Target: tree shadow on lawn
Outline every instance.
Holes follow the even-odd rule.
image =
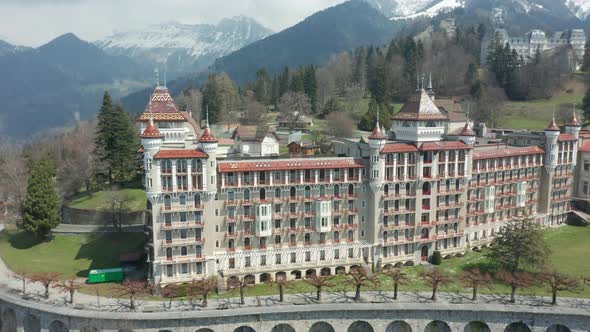
[[[5,232],[2,236],[7,237],[9,242],[13,248],[18,249],[29,249],[44,242],[42,239],[40,239],[33,234],[25,231],[19,231],[17,232]]]
[[[81,246],[75,258],[78,259],[86,259],[91,261],[89,268],[86,270],[80,270],[76,275],[79,277],[88,277],[89,270],[121,267],[120,255],[124,253],[143,251],[144,240],[141,233],[103,233],[90,235],[87,242]]]

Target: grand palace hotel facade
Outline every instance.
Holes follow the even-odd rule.
[[[389,132],[377,125],[367,139],[336,141],[334,157],[285,157],[239,158],[220,153],[220,145],[209,125],[202,131],[188,113],[178,111],[166,87],[156,87],[144,112],[138,117],[145,172],[145,186],[151,209],[149,256],[150,276],[156,284],[180,283],[211,276],[219,277],[221,281],[244,277],[248,282],[257,283],[276,278],[300,279],[315,274],[333,274],[347,272],[355,266],[379,269],[428,261],[435,250],[439,250],[443,257],[461,255],[467,250],[488,245],[503,224],[515,216],[526,214],[548,227],[562,225],[570,211],[570,200],[575,189],[590,195],[587,182],[579,188],[572,186],[579,154],[590,151],[590,145],[582,148],[583,138],[590,135],[581,126],[574,113],[566,125],[560,129],[553,120],[544,132],[516,138],[509,144],[476,144],[476,136],[469,120],[457,130],[450,128],[448,115],[436,106],[432,90],[419,88],[393,119]],[[590,182],[590,153],[587,174]]]

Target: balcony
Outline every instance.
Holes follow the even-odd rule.
[[[190,245],[201,244],[205,243],[205,238],[175,238],[171,240],[162,240],[161,244],[163,248],[164,247],[170,247],[184,245]]]
[[[194,221],[188,222],[190,221],[185,221],[187,222],[179,222],[165,223],[161,225],[161,229],[163,230],[184,229],[196,228],[200,228],[204,226],[204,223],[201,221],[198,222]]]
[[[176,205],[166,206],[162,206],[160,209],[160,213],[169,212],[182,212],[195,211],[202,210],[204,209],[204,205],[199,205],[191,204],[183,205],[177,204],[179,205],[174,204]]]

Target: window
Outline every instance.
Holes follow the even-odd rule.
[[[180,205],[186,205],[187,201],[186,196],[185,194],[181,194],[179,197],[179,201]]]
[[[354,248],[349,248],[348,251],[348,258],[354,258]]]
[[[181,247],[181,254],[182,256],[186,256],[187,254],[187,247],[183,247],[185,246]]]
[[[266,266],[266,255],[261,255],[260,258],[260,266]]]
[[[243,193],[243,199],[247,201],[249,201],[251,197],[250,192],[250,190],[249,189],[245,189]]]
[[[325,250],[320,250],[320,261],[322,261],[326,260],[326,255]]]
[[[251,257],[249,256],[247,256],[245,257],[244,266],[247,268],[251,267]]]
[[[276,254],[275,257],[275,264],[278,265],[282,264],[281,261],[281,254]]]
[[[334,259],[340,259],[340,253],[339,249],[335,249],[334,252]]]
[[[281,237],[280,235],[276,235],[275,238],[275,244],[281,244]]]
[[[274,194],[275,198],[280,198],[281,196],[281,189],[279,188],[275,188],[275,192]],[[279,179],[281,178],[277,178],[277,180]]]
[[[181,229],[180,231],[180,235],[181,239],[186,239],[187,237],[187,230],[185,229]]]
[[[229,263],[228,261],[229,269],[234,269],[235,267],[235,258],[229,258]]]
[[[585,181],[583,183],[583,194],[588,195],[590,194],[589,191],[589,182]]]
[[[166,273],[167,277],[173,277],[173,266],[171,265],[167,265],[166,268]]]
[[[311,253],[310,251],[306,251],[305,254],[305,262],[310,262],[311,260]]]
[[[181,273],[184,274],[188,274],[188,265],[186,263],[182,263],[184,264],[181,264]]]
[[[187,220],[187,212],[180,212],[180,222],[186,222]]]
[[[290,263],[296,263],[296,253],[291,253],[290,256]]]

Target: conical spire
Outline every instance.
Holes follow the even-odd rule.
[[[560,131],[559,125],[558,127],[555,120],[555,118],[554,113],[551,121],[548,126],[545,130],[546,131]]]
[[[576,104],[574,104],[572,114],[567,124],[567,126],[577,127],[581,127],[582,124],[581,123],[577,118],[576,109],[575,110]]]
[[[377,116],[376,123],[375,127],[372,132],[369,136],[368,138],[370,139],[379,140],[384,140],[386,139],[386,135],[384,135],[381,129],[380,122],[379,123],[380,114],[380,110],[378,107],[377,112]]]
[[[429,81],[427,89],[430,91],[434,90],[433,89],[432,82],[432,74],[430,71],[429,76]]]
[[[154,123],[151,101],[150,101],[148,105],[148,107],[150,114],[150,119],[148,125],[141,135],[139,136],[142,138],[162,138],[163,136],[159,131],[157,127]]]
[[[218,141],[215,137],[212,131],[209,126],[209,120],[208,107],[207,105],[206,116],[206,127],[203,133],[199,139],[199,142],[206,143],[214,143]]]

